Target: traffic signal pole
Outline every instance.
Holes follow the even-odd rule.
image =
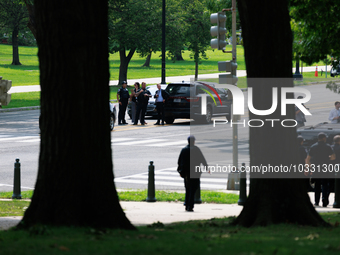
[[[236,45],[236,0],[232,0],[232,8],[230,9],[223,9],[223,11],[231,11],[232,13],[232,52],[224,51],[222,52],[228,53],[232,53],[232,62],[237,66]],[[237,170],[238,168],[238,127],[236,123],[237,123],[241,116],[237,115],[233,115],[232,118],[233,126],[232,124],[233,148],[233,165]],[[231,72],[231,77],[237,77],[237,70],[238,69],[234,68],[230,70]],[[237,79],[235,83],[232,79],[232,84],[236,85],[237,81]]]
[[[163,0],[162,7],[162,67],[161,80],[161,84],[166,84],[166,61],[165,57],[166,53],[166,23],[166,7],[165,0]]]
[[[236,63],[237,63],[236,54],[236,0],[232,0],[232,60]],[[237,170],[238,166],[238,126],[234,124],[233,127],[233,164],[236,168]],[[237,122],[239,118],[239,116],[233,114],[233,123]],[[235,69],[233,74],[231,75],[235,75],[237,78],[237,69]]]
[[[218,63],[219,71],[226,71],[231,73],[229,74],[219,74],[219,84],[232,84],[236,86],[238,81],[237,74],[237,66],[236,43],[236,0],[232,0],[232,9],[224,9],[220,12],[211,14],[210,19],[212,24],[217,23],[217,26],[211,27],[210,31],[212,36],[218,39],[211,39],[211,47],[221,50],[225,53],[232,53],[232,61],[220,62]],[[233,154],[233,166],[238,170],[238,130],[237,123],[240,116],[233,114],[232,118],[233,126],[232,124]],[[225,51],[226,41],[225,42],[226,37],[225,36],[226,32],[225,23],[226,20],[225,11],[232,11],[232,51]],[[228,98],[230,95],[230,99],[232,99],[232,94],[228,92]],[[232,102],[232,107],[234,105]]]

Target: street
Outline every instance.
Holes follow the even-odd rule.
[[[115,181],[117,189],[147,189],[148,168],[150,160],[155,163],[156,189],[169,190],[184,190],[183,181],[177,172],[177,161],[180,151],[187,143],[187,138],[190,133],[195,135],[197,139],[196,143],[201,149],[207,160],[209,165],[232,166],[233,153],[232,148],[232,128],[227,124],[213,127],[213,123],[206,125],[201,125],[189,120],[177,119],[172,125],[154,126],[156,120],[147,118],[147,125],[143,126],[121,125],[116,125],[111,134]],[[14,160],[19,157],[21,165],[21,182],[22,190],[34,189],[37,174],[40,140],[38,122],[40,111],[36,110],[29,111],[0,112],[0,191],[13,191]],[[327,121],[329,111],[334,107],[334,103],[340,96],[326,89],[324,85],[303,86],[311,92],[313,98],[306,104],[313,116],[307,116],[307,125],[314,124]],[[249,165],[249,129],[239,124],[238,133],[238,161],[240,166],[242,162]],[[213,190],[218,189],[226,189],[227,177],[224,173],[203,173],[201,181],[201,188]],[[240,121],[248,120],[247,110],[245,116],[242,116]],[[127,121],[131,124],[131,120],[127,117]]]

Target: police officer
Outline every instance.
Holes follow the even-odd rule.
[[[118,90],[117,95],[117,100],[119,103],[119,108],[118,121],[118,125],[124,124],[128,124],[127,123],[125,120],[125,116],[126,110],[128,103],[128,101],[130,97],[128,89],[126,88],[127,86],[127,82],[123,80],[122,87]]]
[[[318,135],[318,142],[312,145],[306,160],[306,162],[310,167],[310,169],[314,169],[313,178],[317,177],[316,178],[315,186],[315,205],[319,205],[320,195],[320,191],[318,190],[319,182],[322,186],[322,199],[323,207],[327,207],[329,200],[328,201],[329,193],[329,179],[321,177],[326,177],[319,174],[324,172],[321,170],[328,169],[331,160],[335,160],[335,154],[331,146],[326,143],[327,136],[322,131]]]
[[[136,94],[137,98],[137,109],[135,119],[135,121],[133,125],[137,125],[138,123],[139,115],[140,117],[141,126],[146,124],[144,119],[149,99],[152,96],[149,90],[146,89],[146,83],[144,82],[142,82],[142,88],[138,90]]]

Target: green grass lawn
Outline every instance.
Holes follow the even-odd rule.
[[[229,193],[201,190],[201,198],[202,202],[209,203],[234,204],[239,200],[239,195]],[[0,201],[0,216],[22,216],[23,214],[22,208],[28,206],[30,202],[29,201],[11,200],[9,201]],[[140,201],[138,202],[146,201],[147,195],[147,190],[134,190],[132,191],[119,191],[118,194],[120,201]],[[158,202],[184,202],[185,197],[185,193],[173,192],[161,191],[157,190],[155,196]],[[34,191],[24,191],[21,193],[22,199],[31,199]],[[13,192],[0,192],[0,198],[5,199],[11,199]],[[23,202],[21,208],[17,202]]]
[[[39,64],[37,54],[38,50],[37,47],[19,47],[19,55],[22,66],[12,66],[12,45],[0,45],[0,76],[3,76],[3,79],[12,80],[12,86],[31,85],[39,85]],[[145,61],[145,58],[141,58],[136,52],[130,62],[128,72],[128,79],[149,78],[161,76],[161,64],[160,51],[152,55],[150,67],[142,67]],[[166,76],[194,75],[195,65],[192,59],[190,59],[190,52],[186,50],[183,54],[184,61],[178,61],[174,62],[170,60],[166,60]],[[199,66],[199,74],[214,73],[219,72],[217,62],[229,60],[231,59],[231,54],[226,54],[221,51],[215,50],[208,50],[207,52],[208,60],[203,60]],[[110,66],[110,80],[118,80],[120,60],[119,59],[119,53],[110,54],[109,60]],[[238,69],[245,69],[244,54],[243,47],[238,45],[237,49]],[[231,50],[231,46],[228,46],[228,50]]]
[[[31,255],[62,254],[78,255],[130,254],[160,254],[164,255],[171,254],[186,254],[205,255],[210,254],[215,255],[224,254],[237,255],[278,254],[283,255],[287,254],[310,255],[339,254],[340,250],[339,236],[340,232],[339,224],[340,218],[339,214],[322,214],[321,216],[333,226],[328,228],[320,228],[287,224],[274,225],[266,227],[245,228],[229,225],[234,217],[218,219],[190,221],[166,225],[159,223],[137,228],[137,231],[67,227],[52,227],[37,225],[26,231],[18,230],[0,231],[0,254]]]
[[[38,47],[33,47],[19,46],[19,55],[22,66],[12,66],[12,46],[0,44],[0,75],[3,79],[12,80],[12,86],[33,85],[39,85],[39,63],[37,55],[38,51]],[[150,67],[142,67],[145,61],[145,58],[141,58],[136,52],[129,64],[128,75],[128,79],[137,79],[159,77],[161,76],[161,67],[162,65],[160,55],[162,53],[158,52],[152,55]],[[166,76],[171,76],[194,75],[195,65],[190,56],[190,51],[184,51],[183,55],[184,61],[178,61],[174,62],[170,60],[166,60]],[[199,66],[199,74],[218,73],[218,61],[224,61],[231,60],[231,54],[216,50],[208,50],[207,52],[208,60],[202,60]],[[118,80],[120,63],[119,53],[109,55],[110,71],[111,76],[109,80]],[[243,46],[239,45],[237,47],[237,61],[239,70],[246,70],[245,63]],[[231,45],[227,45],[227,50],[231,50]],[[317,65],[324,65],[321,62]]]

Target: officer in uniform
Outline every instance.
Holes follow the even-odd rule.
[[[136,94],[137,98],[137,109],[135,119],[135,121],[133,125],[137,125],[138,123],[139,115],[140,117],[140,119],[141,125],[145,125],[145,120],[144,120],[147,107],[149,99],[152,96],[149,90],[146,89],[146,83],[144,82],[142,82],[142,88],[138,90]]]
[[[310,169],[315,169],[315,172],[313,174],[313,178],[317,177],[316,178],[316,187],[319,181],[322,186],[322,197],[323,207],[327,207],[329,203],[328,196],[329,198],[329,179],[322,177],[320,173],[326,174],[321,170],[326,169],[327,171],[331,160],[335,160],[335,154],[331,146],[328,144],[326,142],[327,137],[325,133],[321,132],[318,135],[318,142],[312,145],[306,160],[306,162],[310,167]],[[315,205],[319,205],[320,194],[318,190],[315,190]]]
[[[127,123],[125,120],[125,116],[126,110],[128,103],[128,101],[130,97],[128,89],[126,88],[127,86],[127,82],[123,80],[122,87],[118,90],[117,95],[117,100],[119,103],[119,108],[118,121],[118,125],[124,124],[128,124]]]

